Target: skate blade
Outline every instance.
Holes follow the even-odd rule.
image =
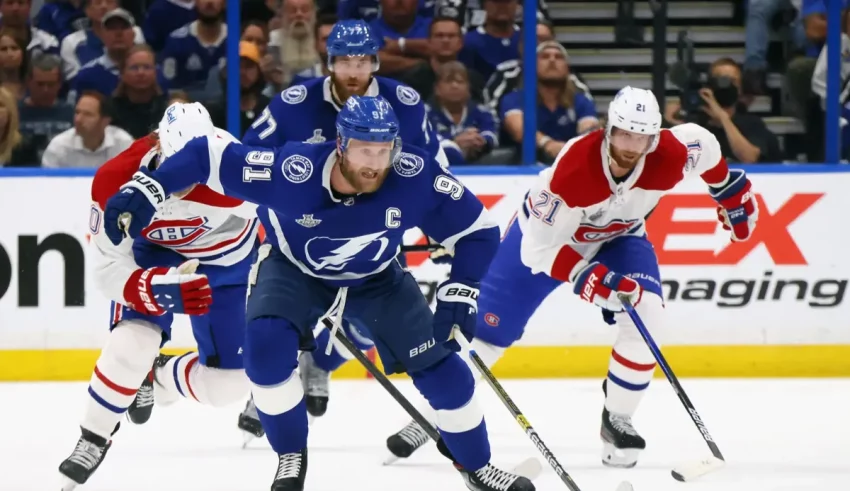
[[[521,476],[533,481],[539,477],[542,472],[542,466],[537,458],[529,458],[519,464],[513,468],[513,473]]]
[[[78,486],[80,486],[80,484],[66,476],[60,473],[61,491],[72,491]]]
[[[311,427],[317,418],[309,413],[307,413],[308,423],[308,427]]]
[[[632,484],[626,481],[622,481],[618,486],[615,491],[634,491],[634,488]]]
[[[399,460],[399,457],[391,453],[390,454],[384,461],[382,465],[386,466],[390,465]]]
[[[257,438],[256,436],[249,432],[243,431],[242,432],[243,442],[241,447],[243,450],[247,448],[249,444]]]
[[[696,479],[721,468],[725,465],[725,461],[713,456],[698,462],[686,463],[678,466],[671,471],[672,477],[678,481],[684,482]]]

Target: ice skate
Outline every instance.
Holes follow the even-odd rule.
[[[414,421],[410,421],[403,429],[389,437],[386,442],[387,448],[391,454],[383,463],[387,465],[399,459],[410,457],[415,451],[429,441],[430,437],[420,425]]]
[[[61,475],[62,491],[71,491],[88,480],[102,462],[112,442],[82,428],[82,435],[79,439],[72,454],[60,464],[59,471]]]
[[[260,421],[257,410],[252,397],[247,402],[245,408],[240,414],[238,420],[238,427],[243,433],[243,449],[255,438],[262,438],[265,434]]]
[[[327,409],[329,397],[329,383],[330,373],[320,368],[316,365],[310,352],[303,352],[299,358],[299,369],[300,375],[304,389],[306,407],[308,414],[314,417],[320,417],[324,415]]]
[[[150,419],[154,405],[155,400],[154,393],[154,383],[156,379],[156,370],[164,366],[174,355],[159,355],[155,360],[151,370],[138,390],[135,398],[127,410],[127,416],[129,420],[135,424],[144,424]]]
[[[270,491],[303,491],[307,468],[307,449],[300,451],[302,452],[279,455],[279,463],[276,475]]]
[[[622,468],[631,468],[636,465],[640,452],[646,448],[646,442],[633,427],[630,416],[614,413],[610,413],[607,409],[603,409],[601,431],[601,437],[603,441],[603,448],[602,463],[607,466]]]
[[[530,480],[517,474],[502,470],[488,463],[485,467],[474,472],[464,471],[464,476],[467,488],[472,491],[534,491],[535,487]]]

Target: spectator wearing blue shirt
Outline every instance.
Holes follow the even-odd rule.
[[[330,75],[328,67],[327,42],[334,24],[338,21],[336,16],[332,14],[321,14],[318,18],[315,24],[314,33],[316,48],[320,60],[313,66],[297,73],[290,83],[290,86],[299,85],[307,80]]]
[[[360,19],[368,21],[372,21],[376,19],[380,12],[380,0],[339,0],[337,7],[337,15],[340,20],[355,19]],[[422,17],[433,17],[435,8],[435,0],[418,0],[418,15]]]
[[[179,88],[186,90],[201,89],[208,79],[210,71],[222,67],[226,60],[226,47],[227,27],[223,18],[224,0],[198,0],[196,4],[199,19],[170,34],[160,55],[162,62],[162,70],[169,82],[169,87]]]
[[[538,157],[542,162],[552,162],[567,141],[577,136],[597,128],[599,123],[596,109],[592,101],[579,91],[569,77],[568,55],[565,48],[557,42],[549,41],[537,46],[537,121],[536,144],[539,150]],[[506,135],[518,146],[522,141],[523,129],[523,90],[520,88],[503,97],[499,107],[499,112]]]
[[[458,19],[454,17],[444,17],[438,16],[433,19],[429,32],[429,40],[431,48],[429,59],[422,61],[413,68],[400,73],[396,78],[413,88],[422,96],[423,100],[430,100],[434,93],[434,89],[437,79],[436,73],[442,65],[457,60],[463,47],[463,35],[462,28]],[[485,81],[481,75],[474,71],[467,72],[472,98],[478,102],[483,101],[483,90]]]
[[[69,101],[75,101],[79,94],[88,91],[98,92],[109,98],[119,84],[119,68],[134,46],[135,42],[135,21],[130,13],[122,9],[116,9],[109,12],[103,17],[102,24],[103,28],[102,32],[105,48],[105,53],[82,67],[71,82],[71,92],[69,96]]]
[[[818,56],[826,41],[827,25],[827,15],[826,0],[803,0],[800,12],[800,17],[803,23],[807,44],[805,54],[791,60],[786,71],[786,79],[789,97],[798,114],[806,123],[811,110],[817,108],[817,100],[811,89],[811,83]],[[847,7],[847,0],[834,0],[841,1],[843,6]]]
[[[42,155],[48,144],[55,136],[72,127],[74,116],[74,107],[59,98],[62,82],[61,60],[57,55],[43,54],[32,59],[28,65],[28,71],[26,83],[27,95],[19,105],[21,144],[19,150],[25,160],[34,163],[42,162]]]
[[[483,25],[467,33],[464,39],[464,48],[460,58],[467,66],[481,74],[486,80],[495,72],[498,65],[507,61],[519,59],[519,52],[520,30],[515,23],[516,15],[519,5],[518,0],[485,0],[486,21]]]
[[[180,28],[195,21],[198,17],[198,12],[195,7],[195,0],[155,0],[146,11],[145,18],[142,26],[145,42],[157,52],[163,49],[171,33]]]
[[[65,0],[63,1],[55,1],[44,4],[35,17],[34,23],[37,28],[50,34],[55,37],[61,43],[64,38],[76,31],[85,30],[89,24],[82,8],[83,0]]]
[[[432,18],[419,16],[417,12],[418,6],[417,0],[381,0],[381,15],[370,24],[373,33],[380,43],[380,64],[379,73],[386,75],[396,74],[414,67],[430,55],[429,30]]]
[[[32,57],[41,53],[58,54],[59,50],[59,40],[49,33],[30,25],[31,0],[1,0],[0,5],[0,28],[16,31],[23,39],[26,52]]]
[[[63,60],[65,80],[70,80],[74,78],[81,67],[105,54],[103,20],[106,14],[119,8],[119,2],[115,0],[88,0],[84,7],[84,12],[89,25],[86,29],[72,32],[63,39],[60,48],[60,55]],[[145,42],[141,29],[135,26],[135,21],[133,20],[134,43],[139,44]],[[126,11],[131,20],[133,15]]]
[[[478,160],[498,146],[498,138],[495,117],[486,106],[476,104],[471,98],[468,72],[465,66],[457,61],[450,61],[439,67],[434,91],[435,95],[434,101],[427,107],[429,121],[441,140],[441,145],[446,153],[451,165],[463,165]]]
[[[163,115],[168,103],[167,91],[158,80],[155,62],[155,55],[150,47],[146,45],[137,45],[131,49],[120,66],[120,80],[112,96],[113,113],[112,124],[125,130],[135,138],[140,138],[150,133],[158,123]]]

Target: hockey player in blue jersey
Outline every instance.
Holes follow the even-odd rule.
[[[250,274],[244,359],[255,402],[269,442],[280,458],[272,491],[303,491],[307,465],[307,416],[302,385],[295,372],[298,351],[317,348],[311,329],[322,316],[332,320],[337,329],[346,318],[374,340],[387,374],[408,372],[418,390],[436,411],[437,426],[469,488],[478,491],[531,491],[535,486],[527,479],[492,466],[484,416],[474,396],[474,379],[452,336],[457,329],[470,339],[475,333],[478,285],[498,247],[499,233],[481,202],[421,148],[402,146],[398,134],[399,122],[386,99],[351,96],[338,116],[336,141],[316,144],[294,142],[272,150],[203,137],[192,141],[152,173],[141,171],[107,203],[103,228],[113,242],[139,235],[167,196],[201,183],[216,191],[260,205],[257,214],[268,234]],[[405,230],[417,226],[455,253],[450,278],[438,287],[436,313],[432,313],[413,276],[395,261]]]
[[[380,44],[367,23],[361,20],[344,20],[335,24],[328,38],[327,45],[328,67],[332,75],[306,81],[301,85],[294,85],[275,97],[247,131],[242,141],[246,144],[273,148],[292,141],[322,142],[336,139],[336,116],[346,100],[353,95],[380,95],[388,100],[400,122],[399,137],[407,144],[422,148],[447,167],[449,162],[437,136],[430,125],[425,106],[416,90],[393,80],[372,75],[379,67],[378,53]],[[329,375],[351,357],[338,346],[329,353],[322,351],[303,354],[300,361],[300,371],[306,390],[308,411],[313,418],[326,413],[329,399]],[[355,344],[362,349],[370,349],[371,345],[354,334],[346,323],[344,327]],[[329,332],[320,325],[316,340],[323,345],[330,342]],[[242,415],[251,416],[252,409],[250,401]],[[251,428],[239,427],[251,434]],[[253,434],[262,436],[260,431]]]

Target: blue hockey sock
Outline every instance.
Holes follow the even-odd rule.
[[[301,380],[296,370],[299,345],[299,336],[297,328],[283,318],[264,317],[249,321],[246,327],[246,337],[243,356],[246,372],[251,382],[252,394],[263,427],[271,447],[279,454],[299,452],[307,447],[308,426],[306,408]]]
[[[415,386],[436,411],[437,426],[445,443],[458,463],[470,472],[481,469],[490,461],[491,451],[483,413],[474,397],[475,381],[468,367],[456,353],[453,353],[437,364],[424,370],[410,374]]]

